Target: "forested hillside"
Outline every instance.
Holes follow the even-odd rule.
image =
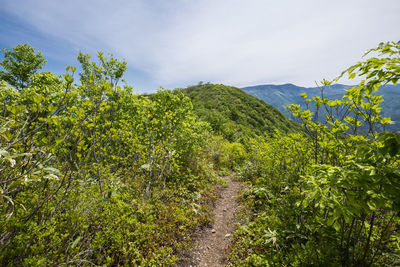
[[[298,125],[284,116],[281,112],[272,106],[244,92],[238,88],[219,84],[204,84],[190,87],[183,90],[184,94],[190,97],[194,107],[194,112],[203,120],[209,122],[214,131],[221,134],[230,141],[239,141],[245,138],[268,135],[272,135],[276,130],[285,133],[299,130]]]
[[[83,53],[78,54],[79,74],[74,67],[67,67],[63,76],[41,71],[46,62],[43,55],[27,44],[17,46],[11,50],[5,49],[0,71],[0,266],[180,266],[195,245],[193,239],[195,231],[210,225],[213,220],[212,208],[224,183],[219,175],[231,174],[248,186],[240,195],[242,209],[237,215],[237,227],[229,255],[226,264],[234,266],[400,266],[400,134],[381,130],[394,123],[380,112],[384,96],[379,96],[383,84],[396,84],[400,78],[400,42],[387,42],[373,49],[359,62],[345,70],[339,77],[358,78],[362,81],[331,100],[323,96],[300,95],[307,108],[294,101],[288,108],[299,124],[285,117],[279,110],[237,88],[223,85],[205,84],[172,91],[162,90],[150,95],[135,95],[132,86],[120,84],[128,63],[100,53],[95,58]],[[330,88],[335,81],[324,80],[321,85]]]

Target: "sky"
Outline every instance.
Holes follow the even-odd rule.
[[[262,84],[282,84],[289,83],[309,87],[325,78],[333,79],[348,67],[360,60],[365,51],[383,42],[400,40],[400,0],[227,0],[79,0],[0,0],[0,48],[10,49],[18,44],[27,43],[43,53],[49,62],[45,69],[63,75],[66,65],[79,66],[76,58],[79,51],[94,55],[99,51],[112,54],[117,58],[126,60],[129,66],[124,78],[138,93],[153,92],[162,87],[170,89],[192,85],[202,82],[220,83],[241,87]]]

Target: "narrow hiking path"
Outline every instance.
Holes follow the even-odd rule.
[[[198,244],[192,253],[192,258],[183,266],[197,266],[201,267],[206,266],[224,266],[228,255],[230,246],[233,240],[232,232],[234,231],[234,216],[239,206],[237,199],[243,184],[232,179],[232,176],[225,177],[229,185],[222,191],[220,199],[218,200],[214,209],[214,222],[211,228],[202,229],[198,234],[197,240]]]

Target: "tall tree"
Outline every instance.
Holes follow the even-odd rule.
[[[17,89],[20,90],[29,85],[31,80],[30,76],[34,74],[44,66],[48,62],[43,56],[41,52],[36,52],[34,48],[27,44],[20,44],[15,47],[11,50],[3,49],[4,55],[4,60],[0,64],[0,65],[5,70],[0,70],[0,79],[4,80]]]

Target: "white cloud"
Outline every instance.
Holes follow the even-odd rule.
[[[73,1],[47,0],[41,1],[15,0],[4,4],[3,9],[16,14],[40,31],[68,41],[74,48],[92,52],[99,50],[112,52],[118,56],[126,59],[133,68],[148,73],[154,84],[163,85],[168,87],[193,83],[201,80],[231,84],[239,86],[266,82],[281,83],[289,82],[301,85],[313,85],[315,80],[335,77],[345,68],[359,60],[364,51],[377,45],[380,41],[399,40],[400,10],[400,1],[396,0],[311,1],[223,0],[184,0],[164,1],[160,0],[112,1],[99,0]]]

